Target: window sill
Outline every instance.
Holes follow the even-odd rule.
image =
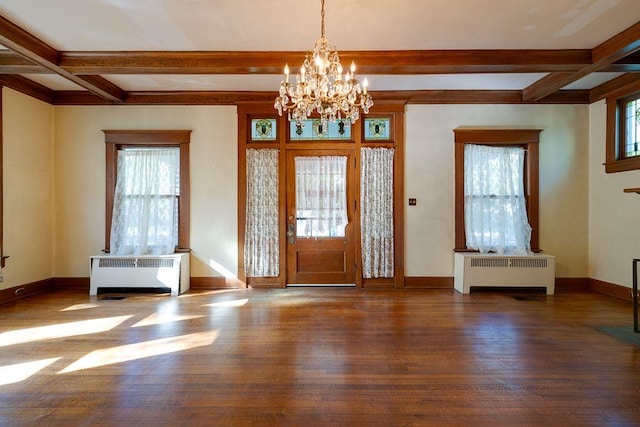
[[[614,173],[640,169],[640,158],[631,158],[627,159],[624,159],[611,162],[604,163],[606,173]]]

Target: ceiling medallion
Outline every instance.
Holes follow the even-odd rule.
[[[322,122],[346,119],[353,123],[359,119],[361,107],[364,114],[368,114],[373,102],[371,97],[367,92],[368,81],[366,77],[361,84],[355,77],[355,63],[352,62],[350,70],[344,73],[335,47],[330,47],[329,42],[325,37],[325,0],[321,0],[321,36],[316,42],[313,51],[308,53],[297,75],[295,84],[289,83],[290,74],[288,64],[284,67],[284,80],[280,83],[279,95],[275,100],[274,106],[281,116],[285,110],[290,121],[295,121],[297,125],[304,126],[304,121],[315,112],[319,115]]]

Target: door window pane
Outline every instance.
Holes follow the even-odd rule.
[[[316,157],[306,156],[304,157],[295,157],[296,187],[296,215],[297,237],[305,238],[320,237],[344,237],[347,220],[346,168],[347,156],[324,156]]]

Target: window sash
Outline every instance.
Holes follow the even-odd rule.
[[[626,159],[640,156],[640,94],[636,94],[622,99],[619,104],[620,105],[618,113],[620,118],[618,140],[619,146],[618,150],[620,159]]]
[[[502,253],[508,252],[517,253],[530,253],[530,229],[524,199],[524,151],[521,147],[503,146],[498,147],[470,144],[465,147],[465,164],[464,168],[465,186],[465,231],[467,247],[478,250],[484,253],[491,251]]]
[[[115,253],[120,255],[135,254],[166,254],[173,253],[178,243],[178,202],[180,183],[180,152],[178,148],[170,147],[147,147],[141,148],[119,150],[117,158],[117,173],[110,246]]]

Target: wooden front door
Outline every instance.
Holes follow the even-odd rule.
[[[355,171],[353,150],[292,150],[287,152],[286,177],[287,210],[286,214],[287,258],[287,284],[355,284],[355,245],[353,220],[355,208]]]

